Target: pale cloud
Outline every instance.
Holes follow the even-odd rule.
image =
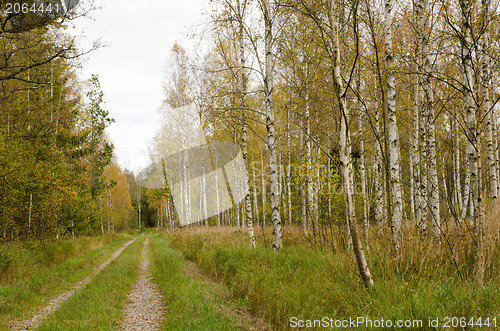
[[[107,130],[116,148],[115,153],[121,166],[135,171],[147,165],[149,160],[148,147],[160,126],[160,117],[158,111],[163,98],[162,86],[165,74],[165,63],[171,48],[176,40],[189,50],[195,48],[195,41],[187,37],[193,26],[199,26],[206,18],[203,14],[209,7],[208,0],[185,0],[171,1],[149,0],[109,0],[101,4],[102,9],[92,13],[92,19],[83,18],[73,21],[75,28],[74,33],[79,35],[83,34],[88,43],[99,38],[108,46],[91,53],[87,56],[81,74],[84,79],[90,78],[91,74],[98,74],[105,97],[106,107],[116,122]],[[82,47],[86,46],[84,41]]]

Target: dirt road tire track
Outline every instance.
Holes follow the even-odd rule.
[[[114,252],[112,256],[105,262],[93,270],[91,274],[87,276],[82,280],[75,284],[72,289],[69,290],[50,300],[48,304],[42,307],[38,308],[33,316],[15,321],[11,325],[11,330],[30,330],[39,326],[46,318],[52,314],[67,300],[77,291],[81,289],[87,285],[104,269],[113,261],[120,256],[123,251],[138,238],[135,238],[124,244],[121,248]]]
[[[124,313],[121,325],[121,330],[158,330],[160,326],[164,310],[164,306],[161,297],[161,292],[158,287],[151,279],[150,266],[150,262],[148,258],[148,253],[149,235],[144,242],[143,251],[143,259],[140,266],[139,278],[134,285],[131,291],[127,297],[127,304],[124,309]]]

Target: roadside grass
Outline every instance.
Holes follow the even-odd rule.
[[[32,276],[46,271],[49,267],[60,264],[71,258],[78,257],[93,250],[101,247],[108,243],[115,241],[125,236],[124,234],[104,234],[106,235],[91,237],[78,237],[71,239],[63,239],[50,241],[36,240],[17,242],[0,243],[0,286],[16,283]]]
[[[164,296],[166,311],[161,328],[165,330],[238,330],[232,318],[219,312],[217,308],[221,303],[217,297],[211,297],[204,292],[204,287],[194,279],[185,274],[185,261],[180,253],[172,248],[168,247],[168,240],[154,232],[151,237],[151,247],[150,251],[151,261],[151,270],[154,280],[161,290]]]
[[[284,248],[278,253],[262,245],[262,237],[256,249],[250,249],[245,231],[227,227],[216,228],[194,227],[192,228],[166,232],[172,247],[181,251],[186,258],[198,264],[205,272],[214,276],[227,284],[234,296],[246,301],[249,308],[256,315],[264,316],[277,329],[290,328],[290,318],[313,320],[325,317],[340,319],[363,317],[375,320],[422,320],[424,328],[429,318],[464,317],[469,321],[471,317],[497,318],[497,327],[500,322],[500,289],[498,260],[490,264],[484,284],[476,284],[469,269],[472,252],[465,250],[455,259],[460,259],[461,279],[445,247],[430,240],[421,242],[407,239],[406,254],[398,261],[392,254],[390,240],[384,236],[378,239],[373,238],[367,257],[376,286],[367,290],[359,277],[353,252],[338,249],[334,252],[317,249],[306,243],[299,229],[286,228]],[[494,258],[499,256],[500,248],[497,244],[490,254]],[[256,234],[262,233],[261,229],[257,229]],[[474,326],[469,329],[475,329],[480,327]]]
[[[99,265],[108,259],[117,247],[125,243],[131,237],[122,235],[113,236],[109,235],[104,238],[83,238],[75,240],[70,243],[65,241],[59,243],[61,247],[56,247],[58,243],[52,243],[53,247],[45,254],[60,263],[49,262],[43,264],[29,277],[27,271],[17,275],[17,282],[0,286],[0,329],[7,329],[9,320],[28,315],[31,310],[46,303],[51,299],[61,293],[73,287],[76,282],[92,272],[93,268]],[[72,255],[81,255],[70,259],[66,258]],[[61,249],[71,247],[67,252]]]
[[[136,279],[142,255],[142,248],[145,238],[144,232],[138,239],[124,250],[121,255],[102,271],[85,287],[77,292],[71,297],[48,318],[37,330],[113,330],[118,327],[127,295]]]

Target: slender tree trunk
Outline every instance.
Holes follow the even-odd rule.
[[[384,212],[385,208],[385,192],[383,162],[382,158],[381,141],[381,134],[379,118],[379,114],[377,109],[375,109],[375,117],[377,134],[378,138],[375,142],[374,162],[375,164],[375,199],[376,203],[375,210],[375,220],[377,224],[379,232],[385,224],[385,216]]]
[[[388,115],[388,128],[390,151],[390,174],[392,197],[392,222],[395,246],[396,251],[400,252],[402,241],[402,227],[403,217],[402,186],[400,180],[400,155],[399,136],[396,117],[396,104],[395,95],[396,97],[394,78],[394,63],[392,47],[392,21],[393,17],[391,0],[385,0],[385,36],[386,58],[388,71],[387,76],[387,93]]]
[[[301,170],[300,174],[301,174],[300,186],[301,204],[301,224],[303,233],[306,234],[308,229],[307,222],[307,205],[306,188],[305,183],[307,176],[303,166],[305,160],[304,145],[304,135],[303,130],[301,130],[300,139],[301,160],[302,160]],[[304,121],[301,122],[304,124]],[[306,169],[307,172],[307,166]]]
[[[365,239],[365,245],[368,250],[369,242],[369,206],[367,192],[367,178],[365,162],[365,153],[363,125],[364,116],[357,98],[356,97],[356,102],[358,113],[358,133],[359,137],[360,159],[360,163],[359,167],[361,184],[361,192],[363,207],[363,227]],[[359,77],[357,86],[358,85],[357,89],[359,92]]]
[[[481,186],[482,182],[481,165],[481,159],[482,158],[478,157],[478,186],[476,214],[477,214],[477,227],[476,240],[477,244],[476,257],[476,262],[474,266],[474,275],[477,282],[482,283],[484,278],[485,266],[484,242],[485,238],[485,227],[484,204],[482,194]]]
[[[30,237],[31,233],[32,214],[33,198],[33,196],[31,192],[30,194],[29,210],[28,221],[28,238]]]
[[[459,219],[462,212],[462,189],[461,182],[460,159],[460,145],[458,120],[454,119],[452,121],[452,126],[454,141],[454,153],[453,151],[454,159],[454,167],[455,197],[456,201],[455,208],[457,212]]]
[[[253,184],[251,190],[252,188],[253,196],[253,204],[255,219],[255,224],[259,225],[259,219],[258,204],[257,191],[256,186],[257,180],[255,172],[255,167],[256,166],[252,165],[252,172]]]
[[[287,107],[287,149],[288,153],[287,162],[288,162],[287,167],[287,195],[288,215],[288,225],[292,225],[292,215],[291,192],[291,149],[290,126],[290,107]]]
[[[332,209],[331,188],[331,165],[330,152],[330,148],[329,151],[329,155],[327,161],[327,184],[328,204],[328,214],[329,220],[331,223]]]
[[[367,264],[360,238],[358,234],[355,212],[354,199],[351,184],[351,177],[353,174],[351,154],[351,148],[350,135],[348,127],[348,110],[346,104],[346,97],[344,92],[343,83],[340,71],[340,51],[338,31],[338,25],[335,17],[334,8],[334,1],[331,0],[329,13],[330,31],[332,39],[333,61],[333,82],[335,94],[340,107],[341,116],[340,143],[340,158],[344,190],[344,196],[346,208],[346,214],[349,220],[349,225],[352,237],[353,246],[360,274],[364,282],[367,287],[373,286],[374,283]]]
[[[426,115],[426,120],[427,134],[426,139],[428,143],[428,160],[430,195],[428,196],[429,200],[429,205],[432,222],[432,228],[434,237],[439,239],[440,235],[439,191],[437,168],[436,143],[434,119],[435,115],[433,96],[433,91],[430,79],[430,60],[428,48],[429,38],[430,33],[428,21],[429,15],[425,0],[416,0],[417,14],[417,32],[418,38],[417,42],[420,46],[421,54],[416,54],[420,64],[421,81],[423,96],[421,103],[421,109]]]
[[[138,228],[140,231],[141,227],[141,194],[140,187],[137,182],[137,179],[134,175],[137,192],[136,197],[137,197],[138,215]],[[108,233],[109,231],[109,226],[108,228]]]
[[[216,196],[217,223],[217,227],[220,227],[221,225],[221,216],[222,216],[220,212],[220,200],[219,189],[218,174],[216,171],[215,176]],[[218,170],[218,160],[216,157],[215,162],[215,168],[217,172]]]
[[[463,16],[462,27],[462,31],[464,38],[461,39],[462,43],[462,57],[463,75],[464,103],[467,121],[466,126],[466,133],[468,137],[467,142],[467,156],[469,163],[469,167],[470,185],[472,210],[474,210],[472,217],[474,224],[474,231],[477,236],[477,216],[476,209],[478,205],[479,192],[478,177],[478,145],[475,107],[473,98],[474,84],[474,70],[472,64],[471,44],[472,40],[471,35],[471,26],[472,6],[470,0],[460,0],[460,4]]]
[[[471,178],[470,173],[470,161],[469,154],[470,144],[471,143],[467,142],[466,147],[466,167],[464,185],[463,195],[462,210],[460,217],[460,221],[463,221],[465,219],[467,212],[467,208],[471,202],[470,199],[471,192],[470,191]]]
[[[418,76],[415,75],[414,87],[413,118],[413,131],[411,135],[411,163],[412,167],[411,169],[412,179],[413,179],[411,188],[413,193],[411,193],[413,206],[412,206],[416,226],[422,223],[422,206],[421,177],[421,157],[419,151],[419,123],[419,100],[420,92],[418,80]]]
[[[240,5],[240,0],[237,1],[238,11],[238,17],[240,26],[239,31],[239,56],[240,68],[239,72],[240,88],[241,126],[242,124],[242,150],[243,160],[247,167],[248,168],[243,170],[244,175],[243,179],[249,189],[251,184],[250,181],[248,165],[247,129],[246,116],[246,106],[247,81],[244,45],[244,19],[246,2],[243,5],[243,9]],[[255,249],[256,246],[253,227],[253,220],[250,190],[248,190],[245,197],[245,201],[247,224],[250,246]]]
[[[417,223],[417,229],[420,235],[425,237],[427,234],[427,222],[429,211],[429,177],[428,156],[429,154],[428,149],[429,145],[427,139],[427,117],[426,108],[420,106],[419,117],[419,122],[420,136],[422,139],[419,144],[420,150],[420,182],[421,214],[420,223]],[[424,98],[422,89],[419,87],[419,101]],[[419,104],[423,104],[421,100]]]
[[[497,179],[497,194],[500,194],[500,163],[499,156],[498,131],[498,114],[495,108],[492,111],[493,118],[492,122],[492,126],[494,145],[494,151],[495,163]]]
[[[261,152],[261,172],[262,202],[262,226],[266,226],[266,198],[267,194],[265,182],[264,171],[265,170],[264,165],[264,155],[262,149]]]
[[[273,87],[273,70],[272,47],[272,21],[273,21],[271,5],[269,0],[262,0],[262,7],[264,16],[265,32],[265,71],[264,84],[266,112],[266,125],[268,137],[269,172],[271,203],[271,217],[273,225],[273,249],[278,250],[282,248],[282,240],[280,206],[280,202],[278,188],[277,159],[276,148],[276,136],[274,118]]]
[[[494,118],[494,113],[491,109],[491,104],[489,92],[491,83],[490,80],[489,58],[487,52],[487,48],[490,42],[489,33],[489,26],[485,26],[485,31],[480,44],[482,53],[481,56],[481,89],[483,100],[483,113],[486,117],[487,149],[487,156],[489,171],[490,194],[492,206],[496,204],[498,193],[498,179],[497,175],[495,151],[493,139],[494,139],[493,129],[495,125],[493,124]],[[482,0],[482,15],[484,24],[488,24],[489,17],[488,10],[488,1]]]
[[[305,102],[306,102],[305,107],[306,135],[305,133],[306,160],[306,169],[307,191],[307,209],[309,212],[307,216],[312,217],[313,195],[312,179],[311,150],[311,141],[310,136],[311,132],[310,127],[310,118],[309,99],[306,93]],[[308,222],[305,223],[308,225]]]
[[[104,235],[103,217],[102,208],[102,202],[100,198],[99,198],[100,214],[100,222],[101,230],[101,234]]]

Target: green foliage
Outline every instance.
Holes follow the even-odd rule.
[[[87,138],[87,152],[90,163],[91,185],[91,192],[94,199],[101,191],[105,189],[105,184],[102,177],[102,174],[106,165],[110,164],[113,150],[113,145],[104,139],[104,130],[115,120],[109,117],[109,112],[103,108],[103,99],[104,93],[101,91],[98,76],[92,75],[90,82],[90,90],[86,95],[89,101],[86,113],[88,117],[86,127],[88,133]]]
[[[4,120],[0,126],[0,237],[4,240],[23,238],[51,238],[63,236],[67,234],[93,234],[98,228],[98,205],[93,198],[102,192],[104,184],[103,169],[111,160],[113,146],[105,140],[105,129],[113,120],[109,118],[109,113],[102,108],[103,96],[97,77],[93,76],[90,83],[90,90],[87,94],[88,103],[86,107],[81,89],[67,60],[55,59],[43,65],[39,65],[19,74],[19,80],[4,80],[0,90],[0,115]],[[53,37],[45,36],[44,41],[37,47],[40,53],[57,46],[58,41]],[[18,58],[21,63],[28,60],[27,54]],[[32,51],[36,53],[37,49],[33,46]],[[29,32],[33,34],[42,32]]]

